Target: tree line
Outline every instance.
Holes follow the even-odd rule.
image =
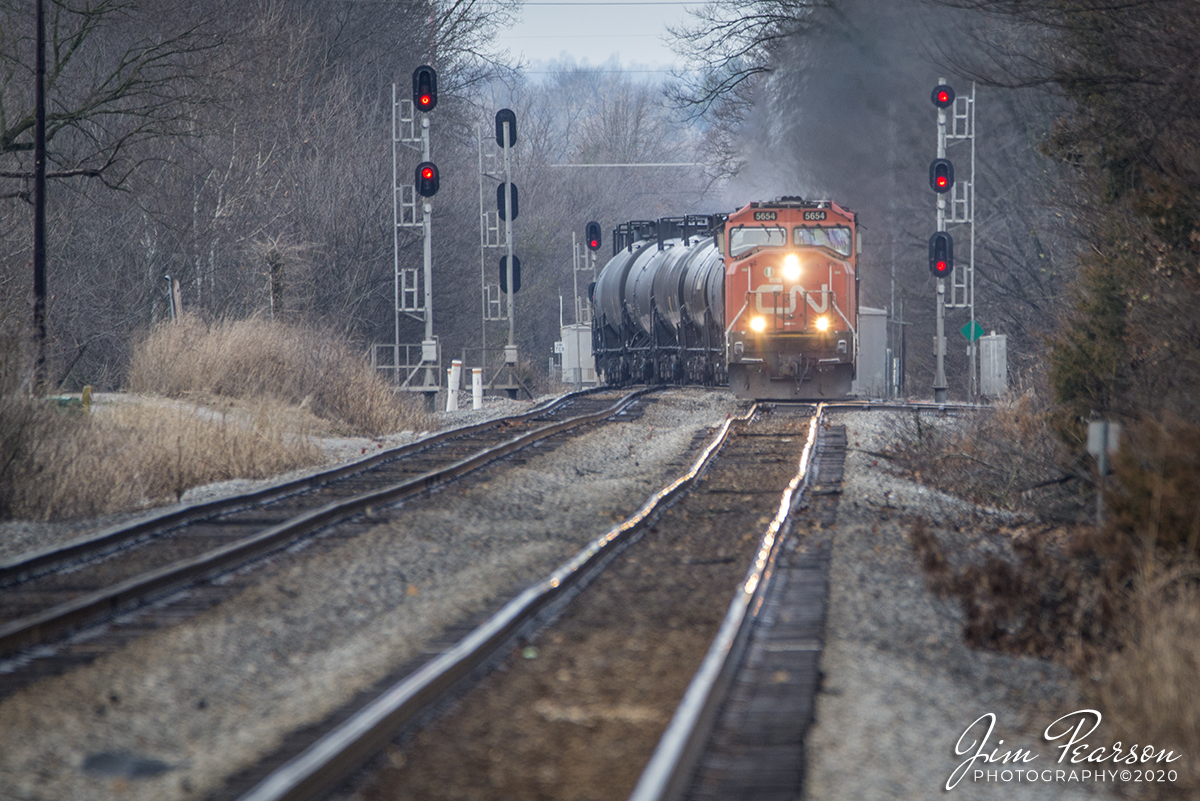
[[[570,233],[592,218],[605,221],[668,214],[692,203],[704,180],[685,174],[566,169],[559,164],[679,160],[682,134],[659,89],[618,74],[568,67],[536,84],[519,74],[491,42],[517,8],[512,0],[332,4],[307,0],[243,3],[209,0],[185,7],[148,0],[47,0],[50,185],[48,243],[53,385],[119,387],[133,338],[170,315],[169,282],[179,281],[184,308],[212,319],[260,314],[286,316],[336,328],[363,347],[393,340],[392,83],[405,98],[413,68],[428,63],[438,69],[440,102],[432,117],[432,144],[444,181],[434,204],[434,324],[447,360],[467,348],[504,344],[481,330],[479,130],[488,133],[495,110],[511,105],[521,118],[516,174],[523,195],[518,248],[525,274],[517,311],[519,343],[534,364],[544,364],[557,334],[560,293],[571,309]],[[0,5],[0,277],[5,325],[23,326],[30,292],[33,3],[7,0]],[[401,266],[420,267],[420,237],[404,229],[399,236]],[[405,317],[402,340],[420,341],[420,326]],[[401,180],[413,167],[401,161]]]
[[[169,315],[167,276],[180,281],[184,306],[214,318],[280,313],[336,326],[361,345],[392,340],[391,84],[405,94],[413,67],[426,62],[438,68],[441,99],[432,119],[434,156],[444,177],[435,204],[435,327],[448,357],[465,349],[502,344],[503,333],[482,328],[480,284],[498,269],[479,253],[479,149],[498,107],[515,109],[521,134],[516,154],[523,213],[515,226],[524,276],[517,303],[519,345],[538,366],[557,337],[560,299],[571,310],[570,234],[594,218],[607,229],[623,220],[728,210],[751,200],[792,193],[835,198],[859,210],[866,227],[864,300],[894,310],[907,342],[909,386],[918,393],[932,374],[933,284],[923,263],[934,210],[924,176],[934,145],[933,109],[924,98],[943,72],[963,93],[978,85],[977,318],[1008,335],[1014,371],[1048,375],[1066,419],[1152,407],[1194,417],[1196,214],[1192,37],[1198,16],[1184,0],[1151,0],[1118,10],[1090,0],[1016,1],[743,0],[706,7],[675,39],[690,68],[667,86],[569,64],[535,81],[492,45],[496,33],[514,17],[516,2],[464,0],[368,4],[281,0],[247,3],[207,0],[183,8],[156,0],[49,0],[50,312],[56,384],[118,386],[132,337]],[[0,6],[0,307],[9,326],[28,317],[32,85],[32,2],[4,0]],[[701,161],[706,169],[580,168],[572,164]],[[420,237],[401,232],[401,261],[419,267]],[[964,384],[965,348],[950,349],[951,384]],[[402,339],[420,340],[417,322],[406,319]]]

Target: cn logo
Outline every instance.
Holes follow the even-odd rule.
[[[778,295],[783,293],[783,285],[763,285],[755,291],[757,311],[764,314],[773,314],[782,312],[789,315],[794,314],[799,305],[799,297],[803,295],[811,309],[817,314],[829,311],[829,284],[821,284],[820,292],[805,292],[800,286],[794,286],[786,295],[788,305],[784,308],[779,308],[774,301]]]

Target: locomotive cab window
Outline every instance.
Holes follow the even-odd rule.
[[[740,226],[731,231],[729,241],[729,255],[735,257],[745,254],[756,248],[765,247],[784,247],[787,243],[787,233],[785,228],[779,227],[748,227]]]
[[[795,227],[794,232],[794,242],[795,246],[822,247],[846,257],[851,256],[852,240],[850,228],[843,226],[833,227]]]

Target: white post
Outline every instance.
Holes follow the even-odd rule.
[[[472,408],[478,411],[482,406],[483,391],[482,382],[482,368],[472,368]]]
[[[452,365],[448,372],[447,411],[458,411],[459,391],[461,382],[462,364],[462,360],[453,360]]]

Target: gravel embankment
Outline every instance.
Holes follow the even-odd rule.
[[[172,629],[155,632],[78,671],[34,684],[0,702],[0,799],[200,799],[219,786],[225,777],[271,752],[288,732],[320,720],[360,690],[414,657],[447,626],[494,603],[496,596],[537,579],[635,508],[693,458],[695,436],[721,423],[737,404],[728,394],[683,391],[660,396],[636,425],[610,425],[515,465],[490,468],[481,479],[461,481],[391,517],[337,548],[263,569],[261,581],[234,599]],[[103,753],[119,755],[118,759],[96,760]]]
[[[1076,681],[1066,670],[1045,661],[971,650],[962,641],[959,608],[930,595],[908,539],[911,516],[924,516],[940,527],[940,534],[976,544],[976,531],[1016,522],[1010,515],[994,514],[903,478],[867,451],[881,451],[890,441],[894,414],[838,413],[833,420],[847,426],[849,448],[834,543],[825,645],[821,667],[825,679],[817,704],[817,719],[808,737],[806,800],[823,801],[936,798],[973,799],[1064,799],[1113,797],[1113,783],[1054,781],[1047,783],[973,781],[973,772],[948,793],[944,788],[957,766],[975,752],[956,757],[955,745],[968,727],[985,713],[995,713],[998,721],[986,752],[1023,748],[1041,755],[1023,768],[1042,770],[1073,766],[1053,764],[1061,753],[1041,735],[1053,720],[1082,708]],[[974,765],[984,771],[1011,768],[1012,764]]]

